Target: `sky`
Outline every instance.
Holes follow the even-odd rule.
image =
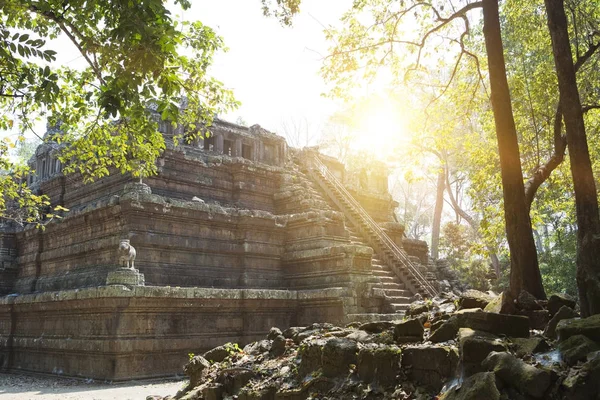
[[[334,101],[321,96],[327,89],[319,73],[323,56],[327,54],[327,45],[323,31],[324,27],[338,22],[341,16],[351,5],[351,0],[322,1],[316,0],[303,0],[300,14],[295,17],[293,27],[282,27],[276,19],[264,17],[260,0],[207,0],[194,3],[192,9],[185,12],[185,19],[199,20],[216,30],[224,39],[229,52],[217,54],[211,73],[233,91],[242,106],[224,117],[235,122],[238,116],[251,125],[257,123],[270,130],[278,130],[283,122],[292,119],[306,119],[318,125],[327,119],[338,107]]]

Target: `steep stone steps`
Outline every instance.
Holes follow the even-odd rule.
[[[389,277],[394,278],[395,276],[392,272],[388,270],[380,269],[373,268],[373,275],[379,277]]]
[[[389,306],[391,310],[395,313],[399,313],[401,312],[403,313],[409,308],[410,304],[411,303],[390,303]]]
[[[374,254],[372,261],[373,289],[377,289],[377,296],[382,296],[385,303],[385,309],[389,312],[389,316],[383,317],[388,314],[378,314],[374,319],[388,318],[395,319],[402,318],[410,302],[411,292],[392,269],[382,261],[380,257],[390,258],[391,254],[384,253],[382,254]],[[360,212],[356,210],[350,202],[342,197],[341,202],[342,210],[327,194],[323,189],[307,170],[303,177],[310,178],[311,186],[307,191],[312,197],[316,197],[327,202],[332,209],[352,214],[355,220],[361,220],[360,216]],[[347,223],[346,228],[351,243],[370,247],[369,242],[379,240],[376,234],[372,233],[366,238],[362,232],[370,232],[365,226],[358,227]],[[334,186],[329,182],[327,182],[328,186],[335,192]],[[413,280],[409,280],[412,284],[417,283]],[[370,320],[374,320],[370,317],[364,317]]]
[[[410,291],[403,289],[386,289],[385,291],[389,298],[395,298],[410,299],[411,294]]]
[[[381,289],[387,304],[387,309],[392,312],[390,315],[402,316],[410,303],[410,299],[413,294],[408,290],[406,290],[405,285],[401,283],[396,275],[381,259],[374,255],[372,259],[372,273],[377,281],[375,287]],[[354,243],[368,246],[364,239],[360,237],[360,234],[356,228],[349,226],[347,230],[350,236],[350,240]]]

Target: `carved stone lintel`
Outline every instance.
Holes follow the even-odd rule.
[[[145,279],[144,274],[140,273],[138,269],[122,268],[117,269],[109,272],[107,276],[106,285],[124,285],[128,287],[139,286],[145,286]]]

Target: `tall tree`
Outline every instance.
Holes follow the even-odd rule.
[[[545,294],[542,284],[529,212],[525,199],[525,193],[519,148],[506,72],[501,33],[498,0],[483,0],[484,34],[487,53],[492,105],[496,130],[501,168],[507,238],[510,250],[511,261],[510,282],[510,290],[513,295],[518,295],[521,290],[526,290],[538,298],[545,298]]]
[[[431,256],[434,260],[438,259],[439,244],[440,236],[442,212],[443,211],[444,195],[446,184],[446,171],[444,165],[438,173],[436,188],[436,197],[432,228],[431,251]]]
[[[583,316],[587,316],[600,313],[600,222],[596,189],[587,142],[586,133],[582,109],[577,83],[569,38],[567,19],[565,13],[563,0],[545,0],[548,22],[557,74],[560,94],[560,106],[564,116],[568,149],[574,186],[578,229],[577,240],[577,279],[581,311]]]

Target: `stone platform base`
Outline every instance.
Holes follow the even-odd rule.
[[[124,285],[130,288],[134,286],[144,286],[145,282],[144,274],[139,273],[139,270],[135,269],[125,268],[121,268],[109,272],[107,276],[106,285]]]
[[[101,287],[5,297],[0,298],[0,371],[17,370],[85,377],[113,381],[147,378],[181,374],[189,353],[198,354],[227,342],[235,342],[241,345],[262,338],[274,325],[281,328],[323,321],[342,323],[344,319],[344,300],[352,295],[347,289],[337,288],[315,291],[243,289],[223,289],[133,286],[129,288],[121,283]],[[124,273],[112,275],[113,282],[135,275]]]

